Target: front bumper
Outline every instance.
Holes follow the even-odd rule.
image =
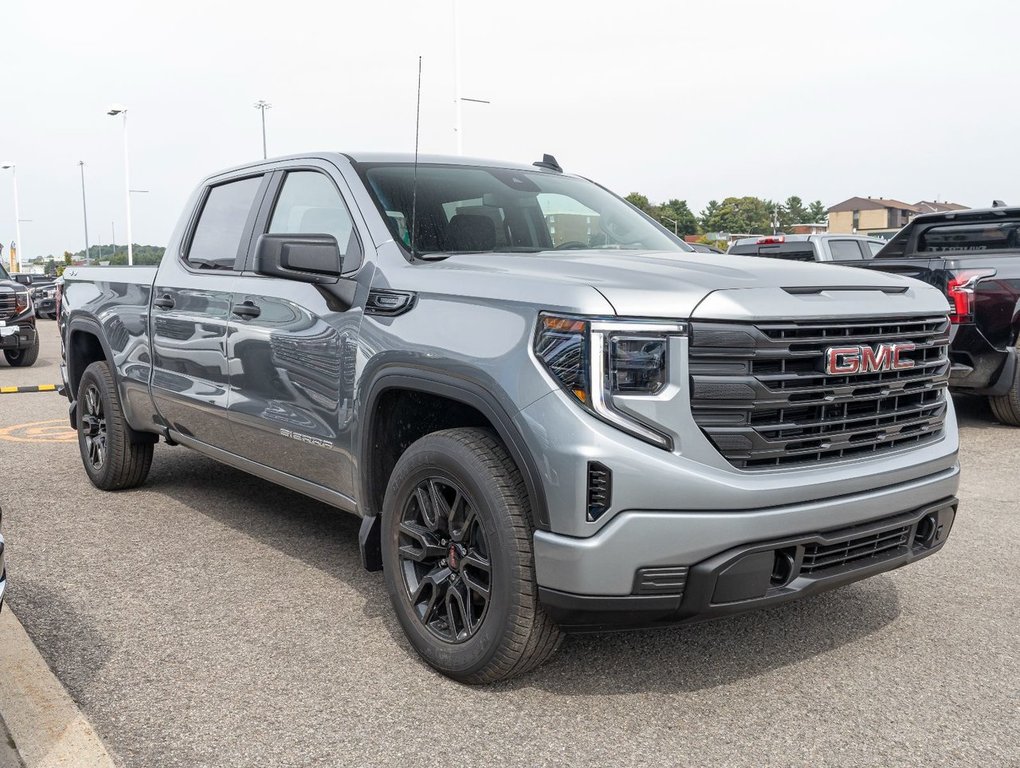
[[[26,323],[22,323],[14,324],[14,321],[10,321],[7,325],[0,327],[0,350],[18,350],[31,348],[36,342],[36,336],[37,332],[34,326]]]
[[[635,568],[630,596],[582,595],[539,586],[539,597],[550,617],[566,630],[585,631],[669,625],[698,621],[761,608],[812,595],[894,569],[935,553],[945,544],[955,518],[958,500],[949,497],[936,503],[860,525],[748,543],[727,549],[689,566]]]

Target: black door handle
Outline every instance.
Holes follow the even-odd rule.
[[[245,301],[243,303],[233,306],[231,310],[232,314],[245,319],[257,318],[261,313],[261,309],[251,301]]]
[[[153,305],[159,308],[167,310],[172,309],[175,305],[175,300],[168,294],[164,294],[163,296],[153,299]]]

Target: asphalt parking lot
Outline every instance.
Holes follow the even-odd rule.
[[[356,519],[182,449],[158,445],[148,484],[136,491],[106,495],[88,484],[66,418],[66,401],[52,393],[0,395],[0,493],[10,576],[9,605],[120,764],[127,766],[483,765],[987,765],[1020,765],[1020,504],[1016,489],[1020,431],[997,425],[980,400],[958,400],[963,432],[961,511],[944,551],[911,567],[778,609],[691,627],[640,633],[571,637],[551,664],[510,684],[473,690],[442,678],[417,660],[392,617],[382,578],[359,567]],[[58,383],[55,323],[40,320],[44,346],[36,367],[13,370],[0,361],[0,385]]]

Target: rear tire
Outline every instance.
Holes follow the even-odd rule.
[[[27,367],[31,366],[37,361],[39,354],[39,340],[37,335],[33,346],[27,349],[15,350],[5,350],[4,355],[9,365],[13,367]]]
[[[1000,423],[1012,426],[1020,426],[1020,360],[1014,369],[1014,377],[1010,388],[1006,394],[1001,396],[989,396],[989,403],[993,414]]]
[[[520,473],[501,444],[486,429],[462,428],[431,433],[412,444],[399,459],[388,482],[383,508],[382,551],[385,577],[391,600],[405,634],[419,655],[439,672],[468,684],[492,683],[531,671],[554,654],[563,636],[559,628],[547,617],[538,601],[528,497]]]
[[[148,435],[135,433],[126,422],[115,383],[106,361],[98,361],[89,365],[83,374],[78,388],[77,413],[78,442],[84,467],[92,483],[98,488],[109,491],[133,488],[143,483],[149,471],[153,454],[153,439]]]

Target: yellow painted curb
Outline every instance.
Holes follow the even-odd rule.
[[[0,613],[0,713],[27,768],[115,768],[115,764],[96,732],[48,666],[9,607],[5,606]]]

